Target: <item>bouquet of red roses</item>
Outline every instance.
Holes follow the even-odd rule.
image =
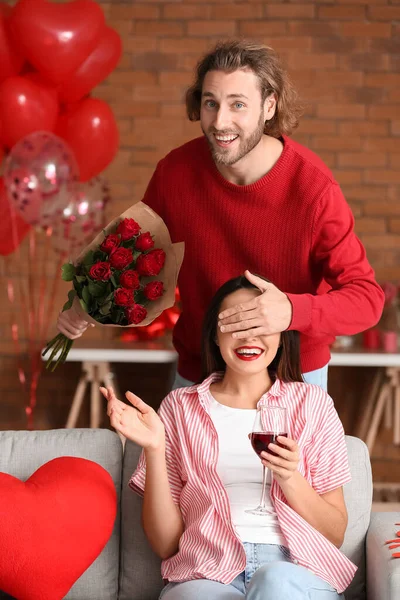
[[[106,326],[119,326],[128,327],[148,325],[166,309],[174,305],[176,283],[183,256],[183,243],[172,244],[168,231],[163,221],[146,205],[140,202],[109,224],[79,256],[74,263],[70,262],[62,266],[62,279],[74,283],[63,310],[73,307],[86,321]],[[49,368],[54,359],[53,372],[59,363],[64,362],[74,341],[60,333],[49,342],[43,352],[43,356],[52,350],[45,368]]]

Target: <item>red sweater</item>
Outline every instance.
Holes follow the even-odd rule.
[[[196,382],[200,375],[200,347],[202,320],[212,296],[223,283],[248,269],[267,278],[288,295],[293,307],[291,329],[301,331],[301,371],[306,372],[325,366],[331,357],[329,347],[336,335],[355,334],[376,324],[382,312],[384,295],[374,278],[374,273],[366,258],[365,250],[353,231],[354,220],[351,211],[330,171],[318,157],[306,148],[285,137],[283,152],[274,167],[263,177],[252,185],[240,186],[227,181],[218,171],[213,161],[205,137],[200,137],[174,150],[160,161],[142,200],[161,216],[169,229],[173,242],[185,241],[185,255],[179,278],[182,307],[182,313],[174,330],[174,344],[179,355],[178,372],[185,378]]]

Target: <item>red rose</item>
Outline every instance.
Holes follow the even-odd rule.
[[[120,247],[111,254],[110,259],[110,263],[112,267],[118,270],[121,270],[131,263],[133,261],[133,257],[132,250],[127,248]]]
[[[158,275],[164,265],[165,259],[165,252],[160,249],[155,249],[146,254],[140,255],[137,259],[136,264],[136,268],[140,275],[149,276]]]
[[[115,234],[111,234],[106,236],[103,242],[100,246],[100,249],[108,254],[110,254],[119,247],[120,243],[120,239],[118,235]]]
[[[139,288],[140,286],[139,274],[135,271],[131,269],[124,271],[121,275],[120,280],[120,284],[122,287],[131,289],[135,290]]]
[[[154,247],[154,241],[151,236],[150,232],[146,232],[140,235],[139,235],[136,241],[135,248],[140,251],[145,251],[149,250]]]
[[[121,287],[121,288],[116,289],[114,292],[114,301],[116,305],[124,307],[128,307],[132,305],[134,301],[133,292],[133,290]]]
[[[125,314],[128,320],[128,324],[138,324],[146,318],[147,314],[147,310],[142,306],[138,304],[135,304],[131,307],[126,309]]]
[[[89,273],[89,275],[93,280],[100,281],[107,281],[112,275],[109,262],[100,262],[100,261],[91,266]]]
[[[150,300],[155,300],[162,296],[164,292],[163,283],[160,281],[152,281],[145,286],[143,290],[145,297]]]
[[[116,233],[120,234],[123,241],[130,240],[140,232],[140,226],[134,219],[130,218],[126,218],[120,222],[116,230]]]

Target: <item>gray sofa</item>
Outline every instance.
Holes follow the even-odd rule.
[[[114,480],[119,500],[119,513],[112,537],[99,557],[75,584],[66,597],[69,600],[157,600],[162,584],[160,576],[160,561],[149,548],[140,525],[141,499],[127,487],[127,482],[136,465],[140,451],[136,445],[127,442],[124,453],[119,436],[108,430],[82,429],[59,430],[27,432],[23,431],[0,431],[0,470],[25,480],[41,465],[57,456],[77,456],[96,461],[108,471]],[[346,600],[400,600],[400,560],[393,559],[383,541],[393,538],[396,530],[394,523],[400,521],[400,513],[371,513],[372,484],[370,462],[367,448],[361,440],[347,436],[347,443],[352,476],[352,480],[345,488],[345,495],[349,516],[349,523],[343,548],[346,555],[359,566],[356,576],[346,594]],[[0,598],[10,598],[1,592]]]

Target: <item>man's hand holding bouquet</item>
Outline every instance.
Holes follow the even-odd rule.
[[[183,259],[184,243],[172,244],[169,233],[162,219],[144,203],[139,202],[109,224],[77,258],[74,262],[66,263],[62,269],[62,279],[74,283],[62,311],[68,310],[73,306],[76,313],[89,323],[105,326],[131,327],[148,325],[166,309],[174,305],[175,291],[179,270]],[[46,367],[52,366],[53,371],[59,363],[64,362],[74,341],[60,333],[47,344],[43,356],[51,351]]]

